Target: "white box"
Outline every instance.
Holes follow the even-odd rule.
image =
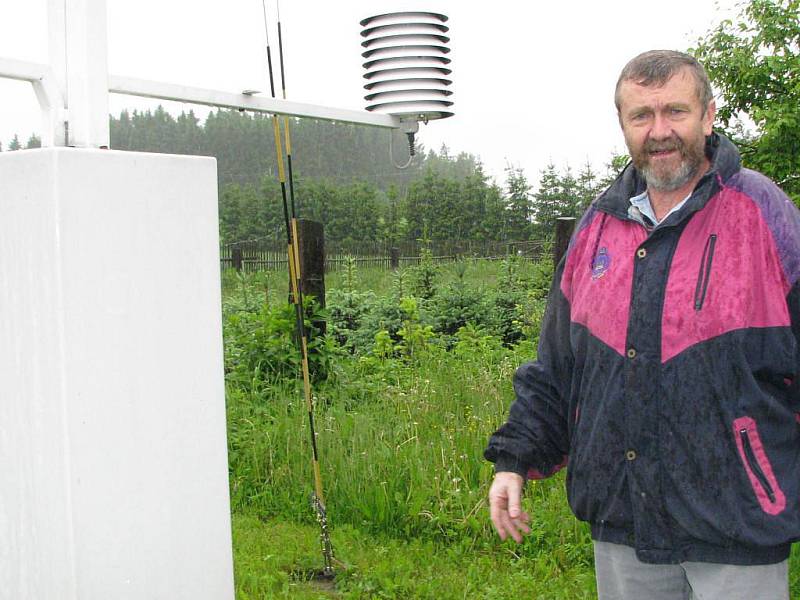
[[[212,158],[66,148],[0,152],[0,600],[222,600],[234,598],[228,487],[220,300],[216,161]]]

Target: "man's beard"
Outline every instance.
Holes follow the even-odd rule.
[[[673,136],[669,139],[657,141],[649,139],[640,150],[632,156],[634,165],[644,178],[647,183],[648,188],[666,192],[677,190],[689,182],[697,173],[704,161],[705,137],[700,136],[687,145],[679,136]],[[664,168],[668,165],[660,165],[661,168],[656,168],[652,163],[650,153],[656,151],[664,151],[677,150],[680,158],[680,163],[676,169]]]

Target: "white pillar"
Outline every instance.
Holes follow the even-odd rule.
[[[55,145],[64,145],[65,135],[70,146],[90,148],[109,148],[108,76],[107,57],[107,17],[105,0],[48,0],[49,49],[51,65],[66,104],[68,127],[66,133],[62,127],[55,131],[53,136]]]
[[[110,150],[52,148],[0,154],[0,455],[0,598],[19,600],[140,600],[145,598],[179,600],[233,600],[220,300],[216,163],[212,158],[117,152]]]

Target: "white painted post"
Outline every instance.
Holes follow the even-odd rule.
[[[52,85],[58,91],[60,115],[56,116],[51,112],[47,112],[41,98],[38,98],[44,114],[42,125],[43,129],[42,142],[42,147],[61,146],[68,146],[67,133],[68,129],[67,120],[68,120],[66,90],[66,66],[67,62],[66,51],[66,27],[65,4],[64,0],[48,0],[48,47],[50,62],[50,67],[53,78]]]
[[[49,0],[48,7],[50,58],[58,86],[66,102],[68,130],[56,130],[53,135],[55,145],[65,145],[90,148],[109,148],[108,78],[107,57],[107,17],[105,0]]]

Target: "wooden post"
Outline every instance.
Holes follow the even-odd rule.
[[[576,221],[575,217],[557,217],[555,225],[555,241],[553,249],[553,255],[554,267],[557,267],[567,250],[570,238],[574,229]]]
[[[325,299],[325,283],[324,276],[325,260],[324,231],[322,223],[305,219],[298,219],[297,224],[299,256],[302,294],[306,297],[313,296],[320,308],[324,308],[326,304]],[[314,325],[324,334],[326,330],[325,320],[315,321]]]
[[[390,265],[392,270],[395,270],[399,268],[400,249],[396,247],[390,247]]]
[[[232,264],[233,268],[237,271],[241,271],[243,263],[243,252],[241,247],[237,245],[232,247]]]

